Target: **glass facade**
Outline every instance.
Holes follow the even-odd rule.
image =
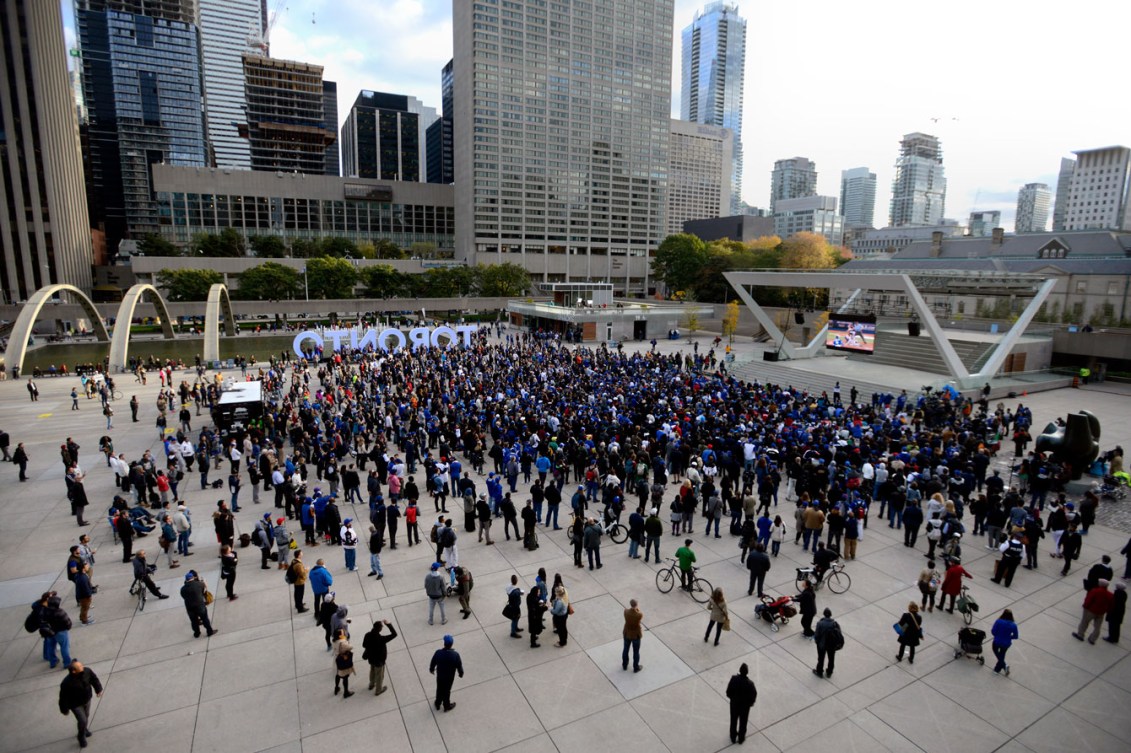
[[[724,127],[733,131],[735,141],[730,214],[737,215],[740,201],[742,174],[742,117],[746,39],[746,20],[740,17],[736,5],[713,1],[682,32],[681,84],[681,120]]]
[[[246,104],[242,53],[258,52],[262,31],[262,0],[199,0],[206,114],[209,143],[216,166],[251,170],[249,141],[240,135],[238,125],[246,120]]]
[[[423,180],[426,167],[421,158],[426,152],[423,141],[426,129],[421,122],[427,112],[434,116],[434,111],[412,97],[363,90],[358,96],[342,128],[345,174],[350,177],[419,182]]]
[[[418,242],[433,242],[440,250],[454,248],[454,209],[450,206],[404,204],[360,199],[334,200],[285,196],[212,194],[162,191],[157,194],[162,235],[172,242],[185,244],[197,233],[217,233],[226,228],[234,228],[247,235],[277,235],[286,238],[311,238],[344,237],[360,242],[387,239],[405,249]]]
[[[158,230],[157,213],[152,197],[149,165],[156,163],[189,166],[206,166],[207,158],[202,101],[201,66],[197,26],[181,21],[94,8],[107,5],[80,0],[75,10],[82,55],[84,96],[88,106],[88,182],[93,222],[105,226],[108,248],[116,252],[118,240],[130,236],[139,237]]]

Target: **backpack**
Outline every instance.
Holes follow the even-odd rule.
[[[454,531],[446,527],[440,535],[440,542],[445,548],[449,548],[455,544],[455,536]]]
[[[297,578],[294,569],[294,563],[292,563],[285,572],[285,583],[292,585],[296,582]]]
[[[38,632],[41,624],[41,617],[38,610],[33,609],[25,619],[24,626],[25,631],[29,633],[34,633]]]
[[[843,648],[845,641],[839,625],[834,622],[833,626],[827,633],[825,637],[826,650],[836,651]]]
[[[431,529],[430,534],[430,541],[433,543],[438,543],[437,538],[437,526],[433,525]]]

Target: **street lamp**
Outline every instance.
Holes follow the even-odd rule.
[[[309,301],[308,279],[307,274],[307,268],[304,266],[301,270],[304,280],[304,288],[305,300]]]

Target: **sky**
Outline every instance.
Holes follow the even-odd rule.
[[[1117,0],[1077,0],[1071,4],[955,0],[945,3],[909,3],[904,0],[813,1],[805,3],[737,0],[740,15],[748,21],[743,127],[744,157],[743,200],[767,208],[771,171],[775,160],[801,155],[816,161],[819,193],[839,197],[840,170],[867,165],[878,177],[875,225],[887,225],[891,183],[901,135],[919,130],[941,138],[948,182],[946,216],[965,222],[971,210],[1001,210],[1003,227],[1012,230],[1018,188],[1028,182],[1045,182],[1054,192],[1060,160],[1076,150],[1131,143],[1131,126],[1121,84],[1128,19]],[[269,9],[279,8],[271,36],[271,55],[324,65],[326,79],[338,81],[339,117],[344,120],[358,91],[366,89],[411,95],[440,110],[440,71],[452,55],[451,3],[473,0],[268,0]],[[674,0],[672,115],[679,116],[680,35],[705,0]],[[63,0],[65,15],[70,19],[70,0]]]

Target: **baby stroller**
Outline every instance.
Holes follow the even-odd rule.
[[[767,595],[760,596],[761,602],[755,608],[755,615],[768,622],[772,632],[778,632],[781,625],[788,624],[790,618],[797,615],[797,609],[792,606],[793,599],[789,596],[774,597]]]
[[[986,637],[985,631],[968,627],[964,627],[958,633],[959,648],[955,650],[954,657],[957,658],[964,656],[968,658],[974,658],[979,664],[984,665],[985,661],[983,654],[982,647]]]

